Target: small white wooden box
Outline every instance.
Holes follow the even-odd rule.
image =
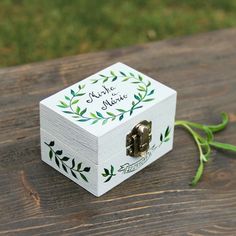
[[[45,99],[40,102],[41,154],[43,161],[96,196],[100,196],[171,150],[173,146],[174,125],[176,104],[176,91],[158,82],[130,67],[121,63],[117,63],[61,91]],[[141,145],[143,141],[141,135],[138,134],[127,141],[128,136],[132,131],[134,127],[142,121],[147,121],[149,125],[149,148],[138,156],[134,157],[129,153],[131,145],[134,151],[134,145],[126,142],[135,142],[137,152],[141,146],[144,148],[148,146]]]

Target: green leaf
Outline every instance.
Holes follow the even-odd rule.
[[[105,125],[108,121],[108,119],[104,119],[102,123],[102,125]]]
[[[97,118],[97,117],[94,113],[90,113],[90,116],[93,118]]]
[[[77,121],[84,122],[85,122],[91,119],[87,118],[84,118],[86,119],[80,119]]]
[[[114,113],[110,112],[106,112],[108,115],[114,117],[116,115]]]
[[[114,72],[112,71],[110,71],[110,73],[112,76],[116,76]]]
[[[63,164],[62,163],[63,170],[68,173],[66,166]]]
[[[84,174],[80,173],[80,175],[84,181],[85,180],[87,183],[88,181]]]
[[[70,98],[67,96],[65,96],[65,99],[69,101],[70,101]]]
[[[130,82],[134,84],[139,84],[141,82],[139,81],[133,81],[135,82]]]
[[[60,101],[61,105],[60,106],[63,106],[63,108],[66,108],[70,106],[65,103],[66,102]],[[58,106],[59,106],[59,105],[58,105]]]
[[[100,112],[96,111],[97,116],[101,118],[104,118],[102,114]]]
[[[148,88],[151,84],[151,82],[149,80],[147,86]]]
[[[138,75],[139,80],[142,81],[143,79],[141,75]]]
[[[82,96],[86,94],[87,93],[78,93],[80,94],[76,94],[76,96]]]
[[[114,168],[111,164],[111,174],[115,173],[114,172]]]
[[[81,161],[80,163],[78,163],[77,167],[77,171],[79,171],[81,169],[82,163]]]
[[[75,166],[75,160],[73,158],[72,163],[71,169],[73,169]]]
[[[140,97],[135,94],[134,93],[134,98],[139,101],[141,100]]]
[[[109,77],[108,77],[104,79],[103,82],[104,84],[107,80],[108,82]]]
[[[112,82],[116,81],[118,77],[116,75],[112,80]]]
[[[160,137],[160,141],[163,142],[163,135],[161,133]]]
[[[86,167],[82,170],[85,172],[89,172],[91,168],[90,167]]]
[[[107,179],[103,182],[107,182],[111,180],[110,179],[112,178],[112,176],[111,174],[108,178],[109,179]]]
[[[141,91],[145,91],[146,90],[143,86],[139,85],[138,87]]]
[[[163,141],[166,142],[167,142],[171,139],[169,138],[167,138]]]
[[[144,106],[136,106],[138,107],[134,107],[133,110],[139,109],[143,107]]]
[[[194,186],[198,183],[202,176],[204,168],[204,165],[202,161],[201,161],[198,168],[194,178],[193,179],[191,183],[192,186]]]
[[[60,163],[57,157],[55,155],[55,161],[57,166],[60,168]]]
[[[100,120],[95,120],[90,124],[95,124]]]
[[[80,107],[77,106],[76,111],[77,114],[80,114]]]
[[[62,155],[63,151],[62,150],[58,150],[54,153],[56,153],[56,155]]]
[[[73,177],[77,179],[77,177],[73,170],[71,170],[71,173]]]
[[[94,84],[98,82],[98,80],[93,80],[92,84]]]
[[[236,152],[236,146],[229,144],[219,142],[213,141],[212,140],[209,144],[214,147],[216,148],[225,150],[230,151]]]
[[[49,146],[52,146],[50,147],[54,146],[55,142],[53,141],[52,140],[49,144]]]
[[[153,94],[155,90],[153,90],[155,89],[151,90],[150,94],[149,92],[148,95],[149,96]]]
[[[104,168],[105,174],[108,175],[110,174],[108,169]]]
[[[73,112],[69,111],[63,111],[63,113],[70,114],[75,114]]]
[[[120,122],[124,117],[124,114],[122,114],[119,118]]]
[[[107,77],[105,75],[101,74],[98,76],[105,77]]]
[[[64,161],[68,161],[70,158],[65,156],[60,160]]]
[[[134,74],[132,72],[128,73],[132,76],[134,76]]]
[[[80,116],[82,116],[86,113],[87,109],[86,107],[85,109],[80,112]]]
[[[122,82],[124,82],[130,79],[127,77],[123,79]]]
[[[75,91],[71,89],[71,95],[75,96],[77,94],[74,92]]]
[[[104,177],[106,177],[108,176],[104,173],[102,173],[103,178]]]
[[[125,110],[121,109],[115,109],[118,111],[122,113],[127,112]]]
[[[63,105],[57,105],[58,107],[63,108],[67,108],[67,105],[66,107]]]
[[[120,71],[120,74],[124,76],[126,76],[126,74],[124,72]]]
[[[73,105],[77,103],[78,103],[79,100],[78,99],[74,100],[71,104]]]
[[[151,99],[146,99],[142,101],[144,102],[149,102],[154,100],[154,98],[149,98]]]
[[[138,87],[138,91],[143,92],[144,92],[144,90],[139,88]]]
[[[52,159],[53,155],[53,151],[50,149],[49,153],[50,161]]]
[[[165,138],[169,135],[170,131],[170,130],[169,126],[168,126],[165,132]]]

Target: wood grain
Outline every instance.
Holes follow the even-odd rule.
[[[0,70],[0,177],[0,235],[148,235],[236,235],[236,165],[235,154],[214,151],[211,159],[206,167],[204,176],[201,183],[195,189],[188,186],[197,166],[197,150],[191,138],[182,130],[176,128],[174,150],[170,153],[100,198],[96,198],[40,161],[38,104],[41,99],[68,86],[117,61],[123,62],[162,82],[178,91],[177,119],[186,119],[206,123],[214,123],[220,120],[219,112],[224,111],[229,112],[231,122],[227,129],[217,136],[217,140],[236,144],[236,29],[228,29],[199,35],[104,52],[87,54],[46,62],[8,68]]]

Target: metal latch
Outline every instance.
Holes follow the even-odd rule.
[[[152,136],[151,132],[152,122],[150,121],[144,120],[136,125],[132,130],[126,137],[126,154],[130,156],[137,157],[144,157],[147,152],[149,148],[149,143],[151,142]]]

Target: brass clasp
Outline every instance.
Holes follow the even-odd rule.
[[[130,156],[137,157],[144,157],[147,152],[149,148],[149,144],[152,138],[151,130],[152,124],[152,122],[150,121],[144,120],[136,125],[132,130],[126,137],[126,154]]]

